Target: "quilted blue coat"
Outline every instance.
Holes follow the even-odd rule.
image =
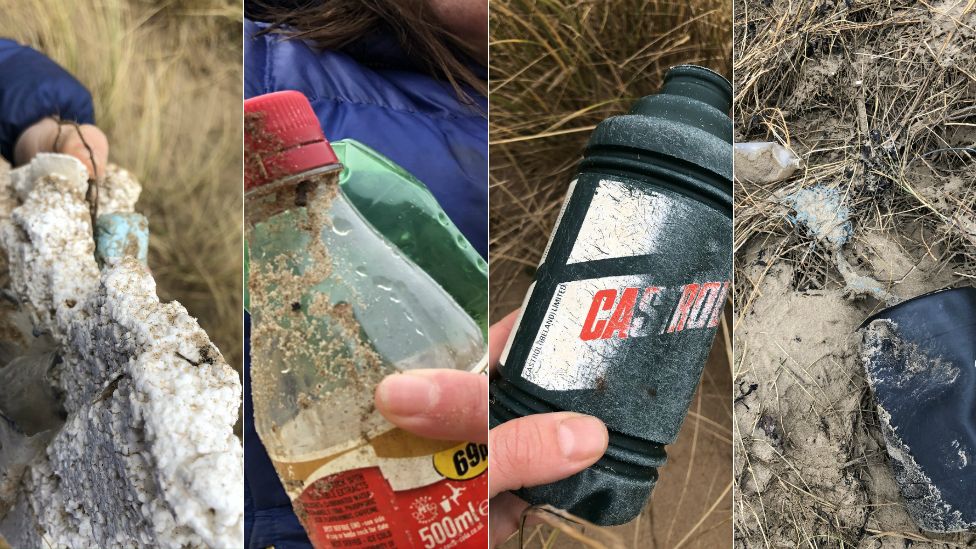
[[[12,164],[14,147],[18,138],[26,128],[47,116],[55,116],[80,123],[94,123],[94,109],[91,95],[85,87],[62,68],[41,53],[11,40],[0,38],[0,154]]]

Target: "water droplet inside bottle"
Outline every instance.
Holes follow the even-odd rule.
[[[442,212],[438,213],[437,217],[439,222],[443,225],[447,225],[449,220],[446,214]]]
[[[332,225],[333,232],[340,236],[344,236],[349,234],[352,230],[352,226],[350,222],[344,218],[338,217],[334,217]]]
[[[459,247],[463,249],[467,248],[468,247],[468,243],[466,239],[460,234],[459,233],[456,237],[456,241]]]
[[[425,335],[423,331],[422,332],[419,328],[415,328],[415,331],[418,335],[423,336]]]
[[[286,374],[290,373],[291,369],[290,367],[284,369],[279,373]]]
[[[358,276],[363,277],[369,276],[368,275],[368,273],[365,267],[366,266],[359,266],[355,268],[355,272]]]
[[[409,312],[405,311],[404,310],[404,315],[408,322],[413,322],[414,320],[414,319],[410,314]]]
[[[387,291],[392,291],[393,287],[393,281],[385,277],[379,276],[373,278],[373,281],[380,290]]]
[[[396,295],[395,294],[390,296],[390,301],[394,303],[401,303],[401,299]]]

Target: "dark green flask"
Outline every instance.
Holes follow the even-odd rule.
[[[606,456],[585,471],[550,485],[525,488],[516,493],[531,504],[547,503],[598,524],[623,524],[638,515],[648,498],[666,457],[665,445],[674,442],[696,388],[718,326],[731,283],[732,255],[732,168],[731,85],[722,76],[702,67],[683,65],[668,70],[661,93],[639,99],[628,114],[607,119],[592,134],[549,243],[523,305],[521,315],[502,356],[498,375],[491,383],[490,421],[493,426],[530,414],[569,410],[601,417],[611,433]]]

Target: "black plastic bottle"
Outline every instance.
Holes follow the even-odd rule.
[[[553,484],[519,490],[516,494],[532,504],[550,504],[600,525],[622,524],[637,516],[647,501],[666,457],[665,446],[675,439],[695,391],[719,323],[730,284],[732,261],[732,167],[731,86],[727,80],[706,68],[686,65],[669,69],[661,93],[640,99],[628,114],[607,119],[592,134],[533,283],[526,296],[521,315],[502,356],[498,376],[491,383],[490,426],[531,414],[571,410],[601,417],[611,433],[606,456],[585,471]]]

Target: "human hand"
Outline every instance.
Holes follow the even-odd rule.
[[[608,443],[608,433],[602,422],[593,417],[567,412],[534,415],[513,420],[488,431],[488,379],[482,375],[443,369],[433,370],[418,370],[389,376],[380,383],[376,391],[376,408],[395,425],[422,436],[432,438],[489,443],[490,543],[492,548],[515,532],[526,503],[509,492],[523,487],[545,484],[570,476],[592,465],[604,454]],[[489,328],[489,363],[494,369],[517,317],[517,311]]]
[[[46,118],[25,129],[15,145],[14,160],[17,165],[28,163],[38,153],[51,152],[66,154],[74,157],[83,163],[91,177],[98,178],[104,176],[109,150],[107,138],[98,127],[88,124],[78,125],[66,122],[59,122],[52,118]]]

